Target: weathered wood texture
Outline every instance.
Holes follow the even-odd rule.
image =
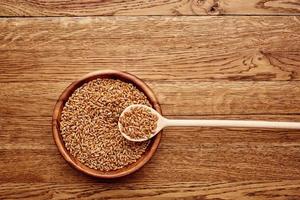
[[[222,199],[291,199],[296,200],[300,198],[300,133],[296,130],[239,129],[217,128],[169,128],[164,133],[160,147],[151,161],[139,171],[127,177],[111,181],[97,180],[86,176],[71,168],[58,153],[51,134],[51,117],[54,104],[59,95],[71,81],[91,71],[110,68],[125,70],[138,76],[147,82],[157,95],[165,115],[175,118],[263,119],[287,121],[300,121],[300,18],[295,16],[275,17],[248,17],[228,17],[112,17],[58,18],[0,18],[0,199],[10,198],[47,199],[83,198],[98,199],[104,198],[121,199]]]
[[[261,17],[227,17],[120,17],[52,18],[0,19],[0,82],[17,81],[45,81],[52,82],[60,79],[71,81],[90,71],[107,68],[123,70],[128,71],[146,80],[190,81],[243,80],[259,81],[274,80],[300,80],[300,17],[293,16]]]
[[[23,199],[30,199],[34,198],[45,199],[127,199],[132,200],[141,199],[145,200],[162,199],[190,199],[221,200],[248,199],[253,200],[257,199],[262,200],[268,199],[285,200],[296,200],[300,198],[299,193],[299,189],[300,181],[276,181],[272,182],[262,181],[257,181],[253,182],[249,181],[247,182],[236,182],[234,183],[218,182],[212,184],[208,183],[193,182],[183,183],[173,183],[163,184],[159,183],[143,184],[129,184],[125,185],[122,183],[106,183],[104,188],[102,183],[96,183],[82,184],[78,183],[68,184],[56,184],[52,183],[44,184],[22,184],[18,183],[2,184],[0,186],[0,198]],[[14,193],[15,190],[19,191],[21,193]]]
[[[300,15],[300,0],[215,0],[148,0],[144,1],[136,0],[127,1],[113,0],[77,0],[73,1],[59,0],[37,0],[33,1],[23,0],[1,0],[0,9],[0,16],[79,16],[112,15]]]

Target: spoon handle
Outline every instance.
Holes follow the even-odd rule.
[[[276,122],[268,121],[248,120],[183,120],[167,119],[165,123],[166,126],[191,126],[212,127],[233,127],[262,128],[273,128],[292,129],[300,129],[300,123],[296,122]]]

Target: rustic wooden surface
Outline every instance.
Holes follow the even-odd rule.
[[[137,0],[126,1],[114,0],[35,0],[1,0],[0,11],[0,15],[5,16],[79,16],[112,15],[165,15],[300,15],[300,0],[145,0],[143,1]]]
[[[300,200],[300,133],[296,130],[282,130],[222,128],[169,128],[165,130],[160,147],[151,161],[139,171],[127,177],[109,181],[99,180],[86,176],[71,168],[60,155],[53,141],[51,130],[51,117],[55,101],[63,90],[74,80],[91,71],[105,69],[117,69],[127,71],[143,79],[151,86],[158,97],[165,115],[174,118],[262,119],[300,121],[300,15],[300,2],[296,0],[266,0],[174,1],[170,0],[138,1],[72,1],[54,0],[50,1],[0,0],[0,126],[0,199],[65,199],[69,198],[92,199],[210,199],[216,200],[247,199]],[[227,16],[169,16],[174,15],[212,15],[229,15]],[[86,16],[82,17],[64,17],[69,15]],[[99,15],[128,15],[124,16],[103,16]],[[145,16],[141,15],[163,15],[159,16]]]

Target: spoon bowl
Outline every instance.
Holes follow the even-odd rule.
[[[131,111],[134,108],[143,108],[150,111],[150,112],[158,117],[156,129],[153,132],[149,137],[141,138],[133,138],[129,136],[123,131],[123,127],[119,119],[118,126],[120,131],[123,137],[124,137],[128,140],[135,142],[142,142],[148,140],[152,138],[162,130],[167,124],[167,119],[165,118],[159,113],[154,109],[148,106],[140,104],[134,104],[125,108],[123,112],[121,113],[120,118],[126,113]]]

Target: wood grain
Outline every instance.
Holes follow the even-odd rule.
[[[147,184],[154,181],[162,183],[175,182],[206,181],[210,182],[219,181],[231,181],[229,182],[256,180],[300,180],[299,165],[299,142],[291,143],[269,143],[269,144],[253,142],[253,143],[242,142],[238,143],[223,143],[219,142],[211,143],[204,143],[198,139],[193,139],[185,140],[186,138],[177,139],[176,143],[172,140],[173,143],[166,142],[171,136],[165,138],[156,154],[149,163],[137,172],[133,174],[116,181],[126,183],[143,183]],[[54,182],[56,183],[93,182],[96,180],[82,174],[68,165],[58,152],[57,149],[47,149],[43,150],[39,149],[16,149],[12,150],[0,150],[2,162],[6,165],[1,164],[1,182],[40,183]],[[192,140],[195,141],[190,144],[187,143]],[[219,129],[220,132],[225,130]]]
[[[296,143],[300,141],[300,136],[297,130],[272,130],[258,129],[218,128],[191,128],[187,129],[179,128],[168,128],[164,136],[164,143],[174,144],[186,146],[191,142],[194,144],[209,143],[254,143],[254,142],[258,143],[262,142],[267,144],[272,143]],[[57,150],[52,140],[51,127],[51,117],[28,117],[21,117],[15,116],[14,118],[6,116],[1,118],[1,130],[6,134],[1,134],[0,149],[5,150],[16,150],[20,149],[27,150]],[[290,121],[300,121],[300,115],[230,115],[230,119],[244,119],[267,120]],[[218,115],[208,116],[202,115],[204,116],[181,116],[179,117],[188,119],[190,118],[225,119],[229,117],[225,115]],[[176,138],[183,138],[184,143],[177,143]],[[175,118],[179,116],[167,116],[171,118]],[[197,137],[196,141],[192,141],[194,137]],[[226,134],[222,133],[226,130]]]
[[[300,180],[299,162],[300,136],[297,130],[236,129],[208,128],[170,128],[165,130],[161,144],[154,158],[141,170],[130,176],[119,180],[125,183],[150,183],[154,181],[164,183],[168,182],[213,181],[283,180]],[[50,182],[63,183],[86,182],[93,182],[94,179],[86,177],[79,172],[71,168],[62,158],[54,144],[51,132],[51,117],[4,117],[2,123],[2,131],[0,143],[0,151],[1,159],[4,164],[0,165],[1,177],[0,182],[45,183]],[[258,119],[299,120],[299,116],[282,116],[281,118],[270,116],[247,116],[247,118]],[[227,116],[201,116],[207,118],[214,118],[225,119]],[[245,119],[245,116],[232,116],[236,119]],[[175,167],[170,169],[170,165]]]
[[[158,199],[192,199],[219,200],[246,199],[253,200],[257,199],[296,200],[300,198],[299,192],[300,186],[300,181],[275,181],[271,182],[265,181],[259,181],[253,182],[250,181],[246,182],[238,182],[234,183],[218,182],[212,184],[203,182],[175,183],[162,184],[158,183],[148,184],[146,188],[144,184],[126,184],[110,183],[102,184],[98,183],[86,184],[75,183],[71,184],[57,184],[53,183],[43,184],[24,184],[20,183],[0,184],[0,198],[19,199],[17,198],[28,199],[36,198],[43,199],[95,199],[143,199],[147,200]]]
[[[203,115],[228,115],[237,114],[241,115],[256,114],[273,114],[275,115],[288,114],[300,115],[300,95],[300,85],[298,81],[293,82],[283,81],[278,82],[274,81],[238,82],[239,81],[229,82],[195,82],[179,81],[173,82],[163,81],[157,82],[153,80],[148,82],[149,86],[153,89],[158,98],[162,108],[164,115],[171,115],[175,116],[186,115],[192,116]],[[61,92],[68,86],[68,82],[60,82],[59,80],[55,82],[32,82],[18,82],[0,83],[2,90],[2,94],[0,97],[0,102],[9,102],[5,104],[0,104],[1,113],[7,116],[21,116],[25,117],[30,116],[51,116],[54,105]]]
[[[99,0],[77,0],[73,1],[59,0],[37,0],[33,1],[23,0],[2,0],[0,7],[0,16],[71,16],[120,15],[300,15],[300,0],[234,0],[160,0],[144,1],[134,0],[130,1],[110,0],[105,1]]]
[[[300,121],[300,16],[228,16],[224,17],[206,16],[165,17],[161,16],[122,16],[112,17],[79,17],[0,18],[0,195],[0,199],[169,199],[194,199],[229,200],[233,199],[268,200],[298,200],[300,192],[300,135],[298,130],[285,130],[229,128],[169,128],[164,131],[162,142],[155,156],[139,171],[127,177],[111,181],[98,180],[84,175],[69,166],[60,155],[54,143],[51,132],[51,118],[54,105],[61,92],[73,81],[91,71],[105,69],[117,69],[130,72],[146,81],[156,94],[162,107],[163,113],[170,118],[245,119],[257,119],[287,121]],[[198,1],[202,8],[192,13],[189,6],[172,13],[173,6],[196,3],[192,1],[151,1],[148,8],[136,1],[125,2],[109,1],[56,1],[25,1],[1,0],[0,15],[44,16],[69,15],[136,14],[191,15],[201,14],[208,15],[201,6],[211,6],[210,1]],[[217,5],[215,14],[236,15],[245,14],[298,15],[298,1],[237,1],[214,1]],[[221,6],[222,12],[217,12]]]
[[[116,69],[128,71],[146,80],[199,81],[210,81],[223,80],[227,81],[242,80],[248,81],[285,80],[300,80],[300,18],[295,16],[289,17],[231,17],[107,17],[65,18],[52,18],[0,19],[0,82],[19,81],[44,81],[53,82],[60,78],[71,81],[91,71],[103,69]]]

